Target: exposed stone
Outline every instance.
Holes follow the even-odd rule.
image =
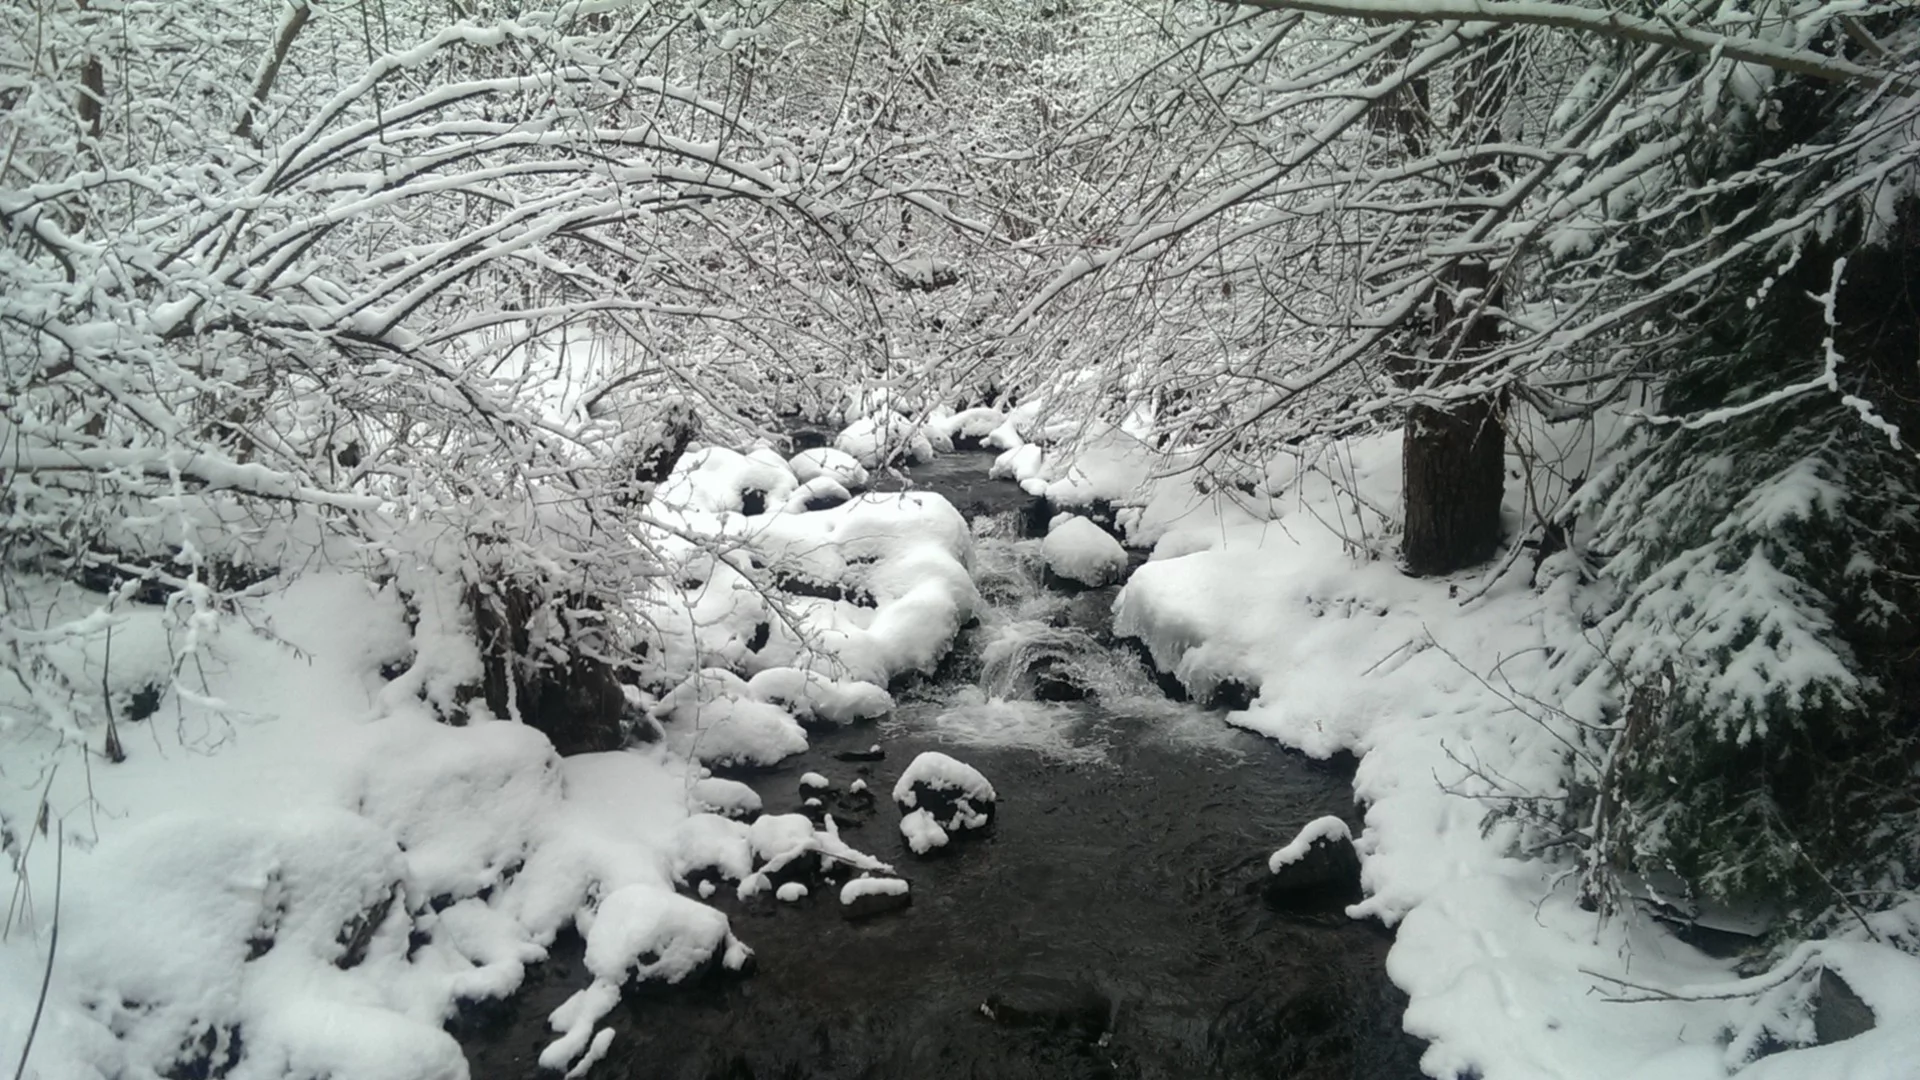
[[[1813,1017],[1817,1044],[1825,1045],[1851,1038],[1871,1030],[1875,1025],[1875,1015],[1871,1007],[1831,968],[1822,968],[1814,996]]]

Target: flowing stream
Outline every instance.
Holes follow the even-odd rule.
[[[1042,587],[1036,542],[1015,539],[1025,499],[1012,484],[985,481],[981,455],[955,453],[915,472],[916,486],[945,494],[975,522],[976,578],[988,606],[939,677],[900,693],[901,705],[884,721],[816,735],[810,751],[746,777],[775,814],[801,809],[800,775],[819,771],[840,791],[862,778],[879,798],[872,812],[842,814],[846,841],[891,863],[912,882],[912,906],[856,923],[845,920],[831,888],[787,904],[764,894],[742,903],[724,888],[714,899],[758,956],[753,974],[632,995],[607,1020],[619,1034],[592,1076],[699,1080],[1252,1077],[1309,1080],[1413,1080],[1421,1045],[1398,1030],[1404,1001],[1382,971],[1389,935],[1343,918],[1336,905],[1304,910],[1274,904],[1261,892],[1265,856],[1309,820],[1331,812],[1358,824],[1346,774],[1226,726],[1217,714],[1167,700],[1134,654],[1105,639],[1110,590],[1065,597]],[[905,848],[888,794],[917,752],[940,749],[982,770],[1000,794],[994,830],[921,859]],[[535,1076],[548,1013],[587,981],[578,938],[564,937],[515,998],[464,1019],[458,1031],[479,1080]],[[858,763],[837,756],[878,743],[885,759]]]

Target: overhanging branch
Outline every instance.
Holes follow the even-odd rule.
[[[1736,37],[1666,20],[1657,20],[1609,10],[1596,10],[1568,4],[1530,0],[1363,0],[1237,0],[1250,6],[1273,11],[1297,11],[1375,21],[1398,22],[1427,22],[1449,20],[1547,27],[1589,33],[1604,37],[1668,47],[1697,54],[1709,54],[1833,82],[1877,83],[1891,73],[1804,49],[1788,48],[1752,38]]]

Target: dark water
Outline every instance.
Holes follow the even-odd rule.
[[[862,778],[880,798],[871,813],[844,812],[843,838],[892,864],[913,883],[911,907],[857,923],[843,919],[835,888],[820,886],[797,904],[762,895],[742,903],[725,887],[713,899],[757,953],[754,973],[630,997],[605,1022],[619,1033],[592,1077],[746,1078],[1248,1077],[1404,1080],[1417,1076],[1418,1044],[1398,1031],[1403,1001],[1381,971],[1388,937],[1329,908],[1283,911],[1260,893],[1266,855],[1312,818],[1331,812],[1355,818],[1345,775],[1228,728],[1214,715],[1164,701],[1130,655],[1102,644],[1104,596],[1066,600],[1037,590],[1030,542],[983,538],[976,573],[993,606],[942,680],[905,691],[901,708],[883,722],[815,736],[812,750],[750,780],[773,813],[800,810],[799,776],[817,770],[841,789]],[[928,859],[907,850],[887,794],[917,752],[939,748],[983,771],[1000,794],[992,835],[961,841]],[[577,939],[563,939],[518,996],[460,1031],[477,1078],[535,1076],[548,1013],[587,981]],[[1096,692],[1095,701],[1051,704],[1026,700],[1035,661]],[[978,455],[955,455],[936,463],[955,475],[929,487],[952,490],[985,474]],[[986,491],[954,490],[956,504],[1007,497],[1014,485],[973,485]],[[858,764],[834,756],[878,742],[886,759]]]

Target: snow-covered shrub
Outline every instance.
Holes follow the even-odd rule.
[[[1828,910],[1876,907],[1920,883],[1920,815],[1909,794],[1920,752],[1911,690],[1920,683],[1915,616],[1920,598],[1920,475],[1912,449],[1892,438],[1868,401],[1898,403],[1886,375],[1911,362],[1912,314],[1886,318],[1867,277],[1842,279],[1831,248],[1810,244],[1780,276],[1781,302],[1723,304],[1666,385],[1663,409],[1691,423],[1646,426],[1588,492],[1610,573],[1626,589],[1622,607],[1603,627],[1619,703],[1585,826],[1596,828],[1596,859],[1639,869],[1671,867],[1716,899],[1785,896],[1803,919]],[[1811,390],[1778,393],[1811,380]]]

